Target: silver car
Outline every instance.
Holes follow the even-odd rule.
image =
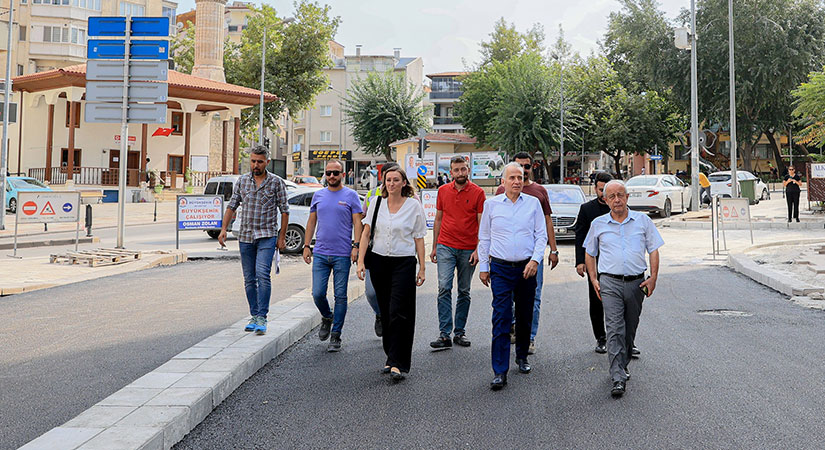
[[[547,191],[552,210],[551,218],[557,240],[575,239],[575,234],[574,227],[581,205],[587,201],[584,193],[579,185],[560,184],[542,185]]]

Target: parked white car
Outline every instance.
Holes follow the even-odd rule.
[[[303,248],[305,240],[305,232],[310,212],[311,203],[314,193],[324,188],[312,187],[300,187],[293,189],[288,189],[287,192],[289,208],[289,221],[285,239],[286,248],[283,253],[295,253],[300,252]],[[232,225],[231,232],[237,237],[240,230],[240,220],[235,220]],[[237,215],[243,215],[242,206],[238,208]]]
[[[220,175],[222,176],[213,177],[207,180],[204,190],[204,195],[218,195],[223,197],[226,205],[230,200],[236,183],[241,175]],[[283,180],[285,184],[288,194],[294,190],[298,189],[298,185],[291,181],[287,180]],[[220,228],[207,230],[205,231],[212,239],[217,239],[220,233]],[[233,218],[228,229],[233,229],[234,221]]]
[[[711,184],[711,196],[731,197],[731,171],[720,171],[709,174],[708,179]],[[760,200],[768,200],[770,197],[770,192],[767,185],[760,179],[755,176],[750,172],[741,170],[737,170],[737,177],[740,187],[739,191],[741,194],[741,180],[755,180],[754,190],[756,197],[756,203]]]
[[[664,174],[662,175],[640,175],[627,180],[626,185],[629,196],[628,201],[628,207],[633,210],[658,213],[662,217],[670,217],[672,210],[684,211],[690,208],[691,194],[690,187],[673,175]]]

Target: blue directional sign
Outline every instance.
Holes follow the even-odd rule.
[[[418,167],[417,172],[420,175],[425,175],[427,174],[427,170],[426,166],[422,165]]]
[[[140,41],[130,41],[130,59],[168,59],[169,55],[169,41],[165,40],[140,40]],[[125,55],[125,45],[124,40],[104,40],[94,39],[88,41],[87,48],[87,59],[124,59]]]
[[[649,159],[655,161],[661,160],[663,159],[663,155],[650,155]]]
[[[168,17],[133,17],[131,24],[131,36],[136,37],[165,37],[169,36],[169,27],[170,25]],[[88,22],[88,36],[116,37],[125,36],[126,26],[126,17],[89,17]]]

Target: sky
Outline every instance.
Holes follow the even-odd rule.
[[[518,31],[525,31],[537,22],[544,26],[547,44],[554,42],[559,32],[559,24],[563,26],[566,39],[582,56],[599,50],[598,42],[605,32],[609,13],[620,10],[619,2],[614,0],[464,0],[415,2],[399,0],[317,0],[332,6],[332,14],[342,18],[335,40],[345,46],[345,55],[354,54],[356,44],[362,45],[362,54],[375,55],[390,55],[395,47],[400,47],[402,57],[423,56],[425,73],[460,71],[480,60],[479,42],[488,39],[495,22],[501,17],[515,25]],[[661,8],[669,18],[675,17],[681,9],[690,7],[690,0],[659,0]],[[289,16],[293,9],[292,0],[266,0],[280,15]],[[194,9],[194,0],[179,0],[178,14]]]

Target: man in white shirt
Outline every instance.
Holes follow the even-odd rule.
[[[547,237],[546,225],[540,203],[536,198],[522,193],[524,178],[523,168],[516,162],[505,165],[503,176],[505,193],[489,199],[485,202],[480,225],[478,252],[480,268],[480,279],[485,286],[491,286],[493,295],[493,308],[492,323],[493,327],[491,355],[494,378],[490,385],[493,390],[500,390],[506,385],[510,354],[510,327],[513,316],[511,302],[515,301],[516,331],[516,362],[521,373],[529,373],[531,368],[527,360],[533,311],[533,302],[537,283],[536,278],[537,269],[543,258]]]

